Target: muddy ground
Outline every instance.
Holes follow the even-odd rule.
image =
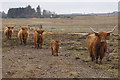
[[[11,40],[7,40],[3,35],[2,48],[2,69],[3,73],[2,74],[3,78],[113,78],[118,76],[118,36],[111,36],[109,40],[107,40],[108,42],[108,48],[109,58],[108,56],[103,59],[103,63],[102,65],[96,64],[90,60],[86,45],[86,36],[82,35],[78,35],[63,33],[62,32],[58,33],[49,34],[45,34],[45,38],[44,42],[43,49],[35,49],[33,44],[33,40],[32,33],[30,36],[26,46],[20,44],[19,40],[17,38],[17,31],[12,38]],[[50,43],[48,42],[53,39],[58,40],[58,39],[62,41],[60,51],[59,56],[52,56],[50,49]]]

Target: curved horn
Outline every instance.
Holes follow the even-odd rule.
[[[108,31],[107,33],[112,33],[115,29],[117,26],[117,24],[113,29],[112,31]]]
[[[94,33],[98,33],[99,32],[95,31],[90,27],[90,28]]]

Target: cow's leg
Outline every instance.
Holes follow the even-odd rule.
[[[42,49],[42,44],[40,44],[40,48]]]
[[[96,64],[98,64],[98,56],[96,56]]]
[[[59,48],[56,48],[56,54],[58,57]]]
[[[53,56],[53,48],[51,48],[52,54]]]
[[[100,55],[100,64],[102,64],[102,57]]]
[[[53,48],[53,54],[55,57],[55,52],[56,52],[55,48]]]
[[[57,57],[58,56],[58,52],[56,52]]]
[[[35,48],[37,48],[36,45],[35,41],[34,44]]]
[[[37,50],[39,48],[39,44],[37,44]]]
[[[100,64],[102,64],[102,60],[105,55],[105,54],[106,53],[100,55]]]
[[[8,41],[9,39],[9,34],[7,37]]]
[[[20,40],[21,42],[21,46],[22,44],[22,40]]]
[[[94,61],[95,59],[93,55],[92,54],[91,61]]]
[[[24,40],[24,45],[26,45],[26,40]]]
[[[11,34],[9,37],[10,41],[11,39]]]
[[[92,61],[96,60],[94,59],[94,55],[91,53],[90,52],[91,61]]]

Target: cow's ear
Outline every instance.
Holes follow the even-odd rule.
[[[44,31],[43,29],[42,34]]]
[[[38,29],[37,31],[36,29],[37,33],[39,33]]]
[[[107,36],[110,36],[110,33],[107,33]]]
[[[99,36],[98,33],[95,33],[95,36]]]
[[[61,43],[61,40],[56,40],[57,43]]]
[[[7,28],[10,29],[10,27]]]
[[[24,28],[20,28],[23,30],[24,30]]]

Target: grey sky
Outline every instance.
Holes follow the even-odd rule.
[[[95,0],[91,2],[88,1],[90,0],[84,0],[87,2],[81,2],[77,0],[73,1],[75,2],[70,2],[74,0],[70,0],[69,2],[64,2],[63,0],[59,1],[59,0],[58,1],[56,0],[54,3],[54,0],[47,0],[49,2],[46,2],[46,0],[44,0],[44,2],[42,2],[43,0],[42,1],[34,0],[34,2],[31,0],[32,1],[28,0],[31,2],[24,2],[22,1],[16,2],[13,0],[11,1],[13,2],[9,2],[6,0],[7,1],[3,0],[5,1],[3,2],[0,1],[1,5],[1,7],[0,11],[4,11],[7,12],[9,8],[25,7],[28,5],[31,5],[33,9],[34,8],[35,8],[39,5],[40,5],[42,9],[51,10],[49,11],[54,11],[59,14],[64,13],[66,14],[71,13],[103,13],[117,11],[118,9],[118,2],[119,1],[115,0],[113,3],[112,0],[109,0],[109,2],[103,2],[105,1],[101,2],[96,2],[100,0],[98,0],[95,2],[94,2]]]
[[[120,0],[0,0],[0,2],[118,2]]]

